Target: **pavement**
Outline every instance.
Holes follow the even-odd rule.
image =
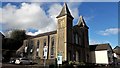
[[[49,68],[49,65],[43,66],[45,65],[37,65],[39,64],[31,65],[22,65],[10,64],[5,63],[0,65],[2,65],[2,67],[0,67],[1,68]],[[93,67],[96,68],[113,68],[113,67]],[[114,67],[114,68],[120,68],[120,63],[118,66]],[[51,68],[53,68],[52,66]],[[90,68],[91,68],[91,67],[90,66]]]
[[[2,64],[2,67],[0,68],[49,68],[49,65],[43,66],[45,65],[21,65],[9,64]]]

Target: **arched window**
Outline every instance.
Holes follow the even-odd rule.
[[[51,40],[51,58],[54,58],[54,37],[52,37]]]

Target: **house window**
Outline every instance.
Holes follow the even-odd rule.
[[[51,40],[51,58],[54,58],[54,37],[52,37]]]
[[[40,43],[38,39],[37,44],[37,49],[36,56],[38,56],[39,50],[39,45]]]

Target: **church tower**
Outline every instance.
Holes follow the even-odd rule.
[[[58,21],[57,28],[57,41],[56,39],[57,43],[57,46],[56,55],[61,54],[62,56],[62,60],[65,61],[67,60],[67,53],[68,49],[67,51],[68,47],[72,41],[72,24],[73,18],[68,8],[66,3],[64,3],[64,5],[59,15],[56,17]]]
[[[77,24],[80,29],[82,34],[83,34],[83,38],[82,41],[83,39],[84,50],[83,48],[84,55],[83,59],[84,57],[84,62],[89,62],[89,42],[88,31],[89,27],[87,26],[84,20],[83,16],[80,16],[79,21],[78,19],[78,24]]]

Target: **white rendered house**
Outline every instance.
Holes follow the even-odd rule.
[[[98,44],[94,45],[90,45],[90,57],[91,61],[90,59],[91,63],[100,64],[112,64],[113,62],[113,52],[111,46],[108,44]]]

